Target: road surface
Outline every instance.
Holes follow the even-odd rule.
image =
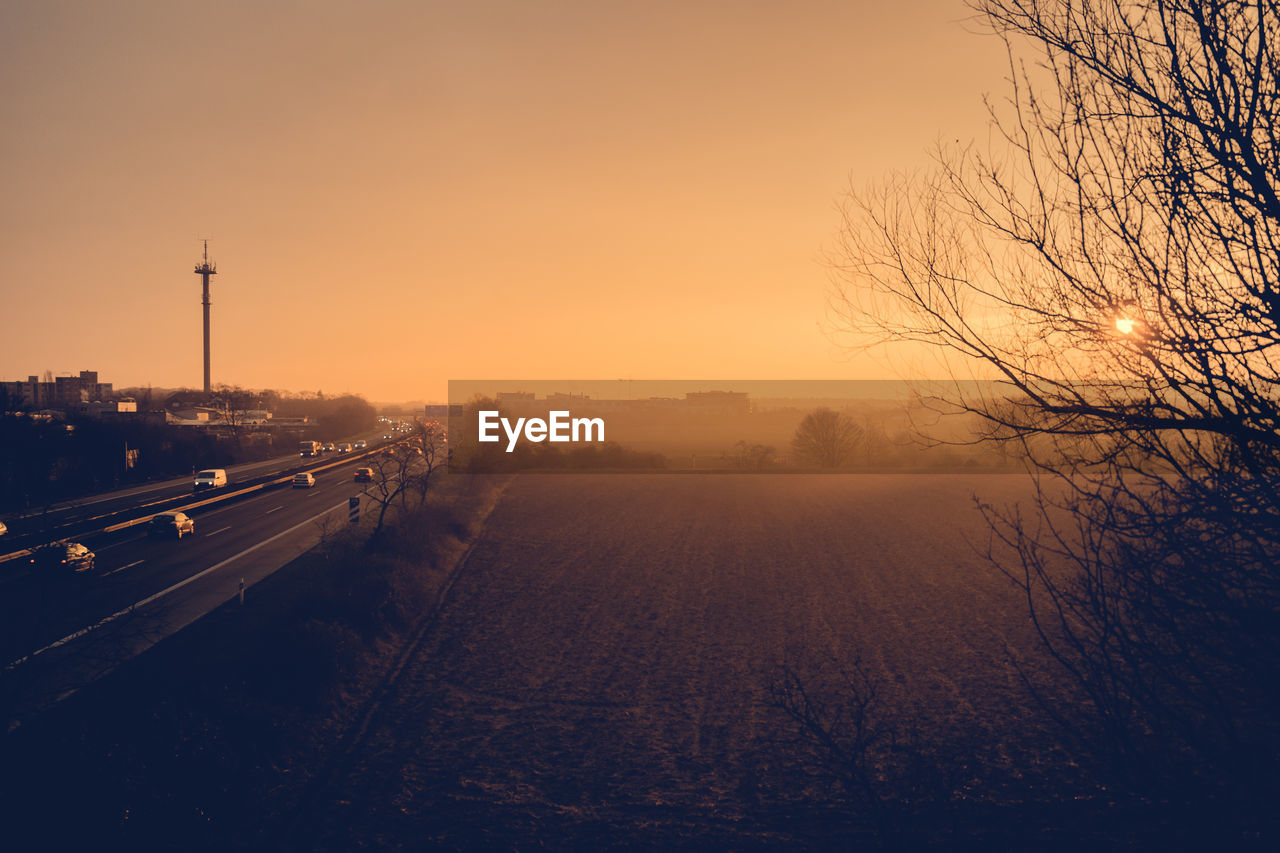
[[[3,518],[10,530],[0,539],[0,578],[4,577],[3,555],[58,538],[72,538],[84,532],[100,529],[119,519],[121,514],[144,508],[157,512],[192,495],[193,476],[184,476],[163,481],[143,484],[58,504],[43,510]],[[267,477],[303,470],[315,464],[317,460],[300,458],[296,452],[265,460],[227,467],[230,485],[256,482]],[[377,430],[358,437],[367,439],[370,446],[380,443]],[[322,458],[331,460],[331,453]]]
[[[366,463],[357,459],[318,473],[315,488],[295,489],[286,484],[257,491],[246,496],[190,510],[197,531],[179,540],[149,538],[145,525],[78,538],[97,554],[93,572],[53,579],[26,568],[26,561],[9,561],[0,577],[0,709],[10,727],[101,675],[238,594],[242,578],[251,595],[252,585],[314,546],[326,530],[338,530],[348,524],[348,498],[362,494],[364,486],[353,482],[352,469]],[[309,460],[309,469],[332,463],[333,459]],[[143,517],[153,510],[141,508],[133,513]],[[188,491],[185,500],[205,499],[208,492],[192,498]],[[150,496],[138,495],[135,499],[145,504]]]

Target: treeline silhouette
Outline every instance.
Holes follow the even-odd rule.
[[[633,450],[614,442],[604,442],[597,444],[575,444],[564,450],[559,445],[521,443],[509,454],[499,445],[490,445],[475,449],[466,459],[461,468],[469,473],[496,473],[526,470],[604,470],[627,469],[660,469],[666,467],[666,459],[661,453]]]

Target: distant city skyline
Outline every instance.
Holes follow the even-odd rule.
[[[1001,89],[1007,62],[999,40],[972,32],[962,0],[924,0],[907,4],[801,2],[787,5],[568,2],[551,7],[499,1],[455,7],[389,0],[359,6],[320,0],[304,8],[245,3],[7,4],[0,12],[0,98],[9,131],[1,136],[0,273],[6,307],[0,338],[0,376],[14,380],[47,370],[68,374],[91,366],[125,386],[201,387],[200,280],[191,274],[206,238],[219,272],[212,284],[212,384],[362,394],[373,400],[444,400],[448,378],[467,375],[618,376],[892,377],[899,363],[844,352],[824,327],[829,272],[821,260],[840,224],[836,206],[845,190],[926,166],[934,142],[980,138],[987,132],[982,93]]]

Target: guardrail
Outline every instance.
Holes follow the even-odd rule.
[[[260,490],[292,481],[296,474],[292,473],[251,486],[233,490],[219,490],[219,494],[205,499],[167,510],[167,512],[183,512],[216,503],[242,497]],[[403,440],[373,448],[369,448],[362,452],[347,454],[327,464],[305,470],[310,473],[323,471],[380,453],[388,447],[393,447],[403,443]],[[149,514],[94,530],[87,531],[74,535],[81,537],[114,532],[149,522],[155,513]],[[0,555],[0,564],[32,554],[34,549],[30,548]],[[133,511],[177,499],[171,498],[163,501],[156,501],[136,507]]]

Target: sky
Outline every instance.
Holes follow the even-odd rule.
[[[199,387],[202,379],[200,280],[194,273],[206,237],[218,271],[212,283],[212,379],[215,384],[364,395],[373,401],[444,400],[448,378],[857,379],[893,376],[892,356],[851,352],[836,340],[826,307],[832,278],[824,256],[834,243],[842,195],[899,171],[926,170],[936,141],[982,139],[988,127],[982,95],[1002,92],[1008,64],[1000,41],[978,32],[961,0],[795,0],[791,2],[531,0],[307,2],[74,2],[9,0],[0,6],[0,380],[92,370],[117,386]]]

